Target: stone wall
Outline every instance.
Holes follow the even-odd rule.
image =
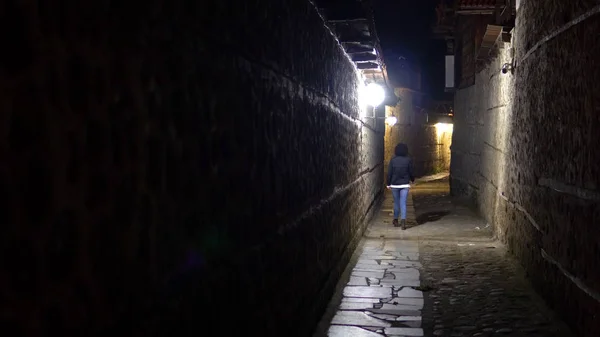
[[[452,131],[448,132],[443,132],[427,121],[427,114],[415,112],[413,101],[414,95],[421,95],[411,90],[404,88],[395,88],[395,94],[401,99],[395,107],[386,106],[386,116],[394,115],[397,119],[397,123],[393,126],[385,125],[385,162],[388,163],[393,156],[395,147],[398,143],[402,142],[408,144],[410,155],[413,160],[413,166],[416,177],[447,171],[449,170],[450,162],[450,148],[452,135]],[[387,175],[387,163],[384,171]]]
[[[145,2],[68,1],[61,6],[31,1],[4,1],[0,16],[4,37],[15,43],[1,54],[0,71],[0,197],[0,323],[8,336],[106,336],[110,335],[153,336],[230,335],[248,332],[263,336],[308,336],[326,304],[339,275],[380,198],[383,168],[383,122],[371,127],[358,121],[357,71],[309,1],[296,0],[236,2],[160,1]]]
[[[521,260],[536,287],[552,306],[583,336],[600,336],[600,261],[599,228],[597,224],[600,220],[600,152],[595,149],[600,142],[600,83],[600,67],[596,60],[600,58],[600,47],[596,42],[600,26],[600,9],[595,1],[557,1],[528,0],[520,2],[513,44],[517,67],[514,74],[501,75],[501,64],[511,61],[509,49],[502,49],[498,57],[483,71],[477,75],[475,85],[457,93],[455,99],[455,127],[453,141],[451,171],[452,194],[468,197],[477,204],[483,215],[494,224],[497,234]]]
[[[504,63],[510,62],[510,44],[506,44],[505,48],[500,50],[498,55],[485,70],[477,74],[475,85],[458,91],[455,96],[455,102],[454,129],[452,143],[451,173],[453,194],[468,197],[471,201],[480,205],[484,215],[494,214],[487,209],[494,209],[498,193],[498,184],[504,184],[506,160],[506,153],[508,149],[508,136],[510,132],[514,86],[514,76],[501,74],[500,69]]]

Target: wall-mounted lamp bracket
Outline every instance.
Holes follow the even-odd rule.
[[[514,48],[510,48],[509,50],[509,54],[511,58],[511,59],[510,63],[504,63],[502,66],[501,70],[502,74],[506,74],[509,72],[512,74],[516,68],[516,63],[514,55],[515,55],[515,50]]]

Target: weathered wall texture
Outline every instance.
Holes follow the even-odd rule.
[[[62,7],[35,1],[4,1],[0,10],[3,39],[15,42],[0,55],[0,196],[0,326],[9,336],[107,336],[111,335],[150,336],[232,335],[242,331],[264,336],[308,336],[326,303],[343,266],[377,203],[382,185],[383,125],[371,130],[357,121],[357,72],[308,0],[234,2],[160,1],[146,2],[67,1]]]
[[[571,323],[581,336],[600,336],[600,226],[600,152],[596,150],[600,142],[600,63],[600,45],[596,42],[600,28],[600,7],[594,7],[598,1],[555,1],[529,0],[520,3],[513,45],[516,49],[517,68],[514,74],[500,75],[502,63],[510,61],[507,49],[485,70],[478,74],[474,86],[458,92],[455,99],[455,123],[451,170],[452,191],[455,195],[468,196],[477,203],[483,215],[494,223],[498,235],[522,261],[534,283],[551,305]],[[572,21],[586,13],[591,15],[582,20]]]
[[[451,168],[452,188],[455,195],[465,196],[480,205],[483,212],[486,216],[494,213],[486,211],[494,209],[498,193],[497,189],[500,183],[504,185],[506,161],[506,152],[508,148],[508,136],[511,130],[512,105],[514,89],[514,76],[501,74],[500,69],[504,63],[510,62],[510,44],[506,44],[504,49],[500,50],[498,57],[483,71],[477,75],[475,85],[462,90],[458,90],[455,96],[455,107]]]
[[[393,116],[397,117],[397,123],[393,126],[385,125],[385,162],[388,163],[390,159],[394,157],[394,149],[397,144],[401,142],[408,144],[410,155],[413,160],[413,165],[416,176],[420,176],[447,171],[449,170],[450,160],[450,149],[452,132],[443,132],[437,129],[434,124],[427,123],[427,115],[424,113],[416,113],[413,101],[413,96],[417,94],[413,90],[402,88],[395,88],[395,94],[401,99],[395,107],[386,106],[386,116]],[[387,164],[384,172],[387,174]]]

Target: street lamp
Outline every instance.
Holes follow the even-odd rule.
[[[385,98],[385,91],[382,86],[374,83],[369,84],[361,87],[359,93],[361,101],[362,101],[368,105],[375,107],[379,106],[383,102]]]
[[[375,114],[375,110],[378,106],[382,104],[385,98],[385,91],[383,87],[375,83],[370,83],[365,85],[361,85],[358,89],[358,95],[360,107],[361,118],[375,118],[375,116],[368,116],[369,112]],[[372,110],[369,108],[371,106]]]

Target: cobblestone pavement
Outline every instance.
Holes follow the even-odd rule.
[[[422,264],[421,277],[424,286],[433,288],[426,295],[427,303],[424,313],[424,328],[427,336],[495,336],[499,335],[516,336],[570,336],[567,329],[553,318],[552,313],[545,308],[542,302],[529,286],[518,263],[507,255],[503,247],[494,243],[421,242],[420,247]]]
[[[501,244],[492,240],[489,226],[468,209],[452,203],[448,195],[447,181],[424,181],[411,191],[414,207],[410,212],[414,220],[413,227],[403,231],[399,228],[385,229],[390,212],[384,206],[379,217],[374,220],[351,265],[337,295],[333,298],[329,313],[324,316],[326,329],[317,332],[314,336],[456,336],[572,336],[564,324],[557,319],[530,287],[518,262],[509,255]]]

